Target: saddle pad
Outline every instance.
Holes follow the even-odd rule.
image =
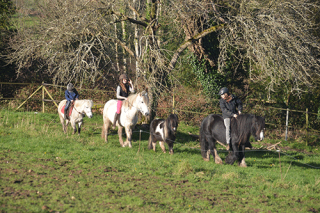
[[[69,107],[69,115],[70,117],[73,109],[73,105],[72,105],[70,106]],[[61,109],[61,113],[63,113],[64,115],[65,105],[63,105],[63,107]]]

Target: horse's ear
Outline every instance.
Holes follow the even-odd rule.
[[[147,96],[147,91],[142,91],[141,94],[141,96]]]
[[[176,114],[174,114],[178,123],[179,123],[178,115]]]

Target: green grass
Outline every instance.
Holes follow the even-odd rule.
[[[105,143],[100,136],[103,116],[95,114],[92,119],[85,118],[82,130],[81,136],[71,134],[71,127],[68,128],[68,134],[63,134],[62,128],[57,115],[28,112],[18,112],[1,110],[0,117],[0,212],[221,212],[320,212],[320,170],[312,167],[320,167],[320,159],[318,151],[306,153],[292,150],[280,154],[274,151],[256,150],[249,150],[246,154],[246,161],[249,168],[241,168],[236,165],[216,165],[212,159],[208,162],[203,161],[200,152],[199,142],[187,133],[198,134],[198,127],[188,126],[182,122],[178,129],[177,142],[174,146],[174,155],[164,154],[157,145],[157,152],[147,149],[148,130],[141,129],[141,142],[139,138],[140,130],[139,125],[134,131],[132,149],[120,147],[116,131],[111,131],[109,138],[109,143]],[[223,161],[228,153],[219,146],[219,154]],[[279,142],[266,139],[268,144]],[[259,147],[263,144],[255,142],[254,147]]]

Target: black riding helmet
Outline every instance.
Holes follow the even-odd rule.
[[[219,94],[220,95],[222,95],[226,93],[227,93],[228,95],[229,91],[227,87],[224,87],[220,89]]]

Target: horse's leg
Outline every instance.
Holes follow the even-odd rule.
[[[169,154],[173,154],[173,144],[174,143],[170,142],[168,144],[167,142],[169,149]]]
[[[80,135],[82,122],[79,122],[78,125],[78,135]]]
[[[206,135],[203,130],[202,127],[201,127],[199,135],[199,139],[201,150],[201,154],[204,161],[209,161],[210,159],[210,150],[208,148],[208,141],[206,139]]]
[[[245,145],[242,145],[241,147],[242,149],[240,153],[239,164],[240,167],[247,167],[247,164],[245,162]]]
[[[108,132],[110,124],[110,120],[106,119],[108,120],[104,121],[102,129],[101,137],[106,141],[104,142],[108,142]]]
[[[210,159],[210,154],[212,154],[215,159],[214,146],[215,148],[215,140],[212,136],[211,138],[211,135],[206,135],[204,136],[205,138],[206,143],[207,141],[206,148],[207,149],[205,155],[206,153],[205,157],[202,158],[206,161],[209,161]]]
[[[73,129],[73,133],[71,134],[75,134],[77,131],[75,120],[71,120],[70,122]]]
[[[125,144],[125,146],[130,146],[128,147],[132,148],[132,141],[131,143],[132,139],[132,129],[130,127],[126,127],[128,128],[125,128],[127,138]]]
[[[216,149],[214,146],[214,151],[213,149],[214,153],[213,156],[214,154],[215,163],[218,164],[223,164],[223,162],[219,155],[218,154]]]
[[[210,160],[210,156],[209,141],[207,139],[207,135],[206,137],[205,133],[200,133],[200,140],[201,154],[203,158],[204,161],[208,161]]]
[[[70,122],[69,120],[65,120],[64,131],[66,134],[67,132],[67,127]]]
[[[156,142],[152,142],[153,150],[156,151]]]
[[[218,154],[216,147],[216,141],[215,139],[210,137],[209,147],[210,153],[214,158],[216,164],[223,164],[223,163],[219,155]]]
[[[166,154],[165,146],[163,141],[159,141],[159,144],[164,154],[165,152]]]
[[[121,146],[124,147],[123,138],[122,140],[122,135],[123,127],[119,125],[118,131],[119,141]]]
[[[238,143],[233,141],[231,138],[231,145],[232,145],[231,147],[232,151],[230,152],[229,153],[227,157],[226,158],[226,163],[232,165],[233,165],[233,163],[237,160],[239,160],[239,154]]]
[[[148,140],[148,149],[153,149],[155,151],[153,140],[152,134],[151,132]]]
[[[60,115],[59,114],[61,125],[62,123],[62,128],[64,132],[65,133],[66,133],[65,126],[64,122],[65,123],[64,117]]]

